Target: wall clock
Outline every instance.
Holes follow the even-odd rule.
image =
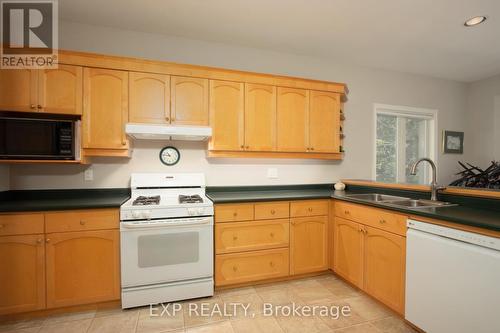
[[[161,149],[159,156],[162,163],[168,166],[172,166],[178,163],[180,159],[180,153],[178,149],[174,147],[170,146],[168,146]]]

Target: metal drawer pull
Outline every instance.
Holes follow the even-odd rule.
[[[274,215],[275,214],[275,210],[273,210],[275,209],[271,210],[271,214]]]
[[[343,212],[347,215],[350,215],[350,212],[347,210],[346,210]]]
[[[233,271],[236,272],[237,271],[237,267],[235,266],[233,266]]]
[[[41,244],[43,240],[44,239],[37,239],[36,243],[39,244]]]
[[[270,265],[272,267],[274,267],[274,264],[271,260]]]
[[[0,224],[0,229],[4,228],[4,225],[2,224]]]
[[[380,224],[385,224],[386,222],[386,220],[384,219],[382,219],[380,220],[379,221]]]
[[[84,220],[80,220],[80,225],[82,225],[82,226],[86,224],[86,221]]]
[[[233,215],[235,218],[237,216],[237,212],[234,212]]]
[[[270,237],[274,238],[272,237],[274,237],[274,233],[271,232],[270,235]]]
[[[50,243],[50,239],[46,239],[46,243]]]
[[[308,209],[309,212],[312,212],[313,209],[310,207]]]
[[[239,238],[237,236],[233,236],[233,240],[235,241]]]

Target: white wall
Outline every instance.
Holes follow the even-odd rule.
[[[500,75],[494,77],[478,81],[470,84],[468,90],[468,94],[467,109],[466,113],[467,117],[467,131],[465,139],[466,157],[468,162],[483,167],[487,167],[493,159],[500,161]]]
[[[83,173],[85,166],[37,166],[17,165],[11,169],[11,188],[127,187],[131,172],[162,171],[166,172],[199,171],[206,173],[208,185],[243,185],[317,183],[333,182],[341,178],[370,178],[373,162],[373,103],[379,103],[439,109],[439,127],[460,131],[465,129],[466,84],[427,77],[360,67],[339,63],[333,60],[278,53],[269,51],[149,34],[64,22],[60,22],[60,48],[66,49],[145,58],[294,76],[347,83],[351,92],[346,106],[345,143],[346,154],[343,162],[329,162],[310,160],[206,160],[205,144],[175,142],[174,145],[181,149],[182,159],[176,167],[166,168],[158,161],[158,150],[167,143],[137,143],[131,160],[97,159],[93,165],[95,180],[91,182],[84,182]],[[457,155],[439,155],[439,179],[444,184],[451,180],[450,174],[456,170]],[[266,173],[269,167],[278,167],[279,179],[267,180]]]
[[[10,188],[10,169],[8,165],[0,165],[0,192],[3,191],[9,190]]]

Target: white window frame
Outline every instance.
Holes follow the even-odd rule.
[[[415,107],[391,105],[386,104],[374,103],[373,122],[373,151],[372,174],[372,179],[376,180],[377,143],[377,115],[380,114],[396,116],[404,116],[429,120],[429,125],[427,129],[431,143],[429,145],[429,156],[437,165],[438,141],[438,109],[431,109]],[[426,183],[430,182],[430,174],[427,168],[425,168],[424,178]],[[397,167],[399,167],[400,163],[399,159],[402,158],[398,148],[397,157]],[[396,181],[401,182],[402,180],[398,178]],[[400,175],[399,169],[396,175]]]

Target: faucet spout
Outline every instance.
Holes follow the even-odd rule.
[[[417,166],[422,162],[427,162],[430,164],[432,171],[432,178],[430,186],[431,186],[431,200],[433,201],[437,201],[437,191],[444,188],[439,187],[437,181],[437,169],[435,164],[431,159],[427,158],[422,158],[413,163],[410,172],[411,175],[416,175],[417,171]]]

